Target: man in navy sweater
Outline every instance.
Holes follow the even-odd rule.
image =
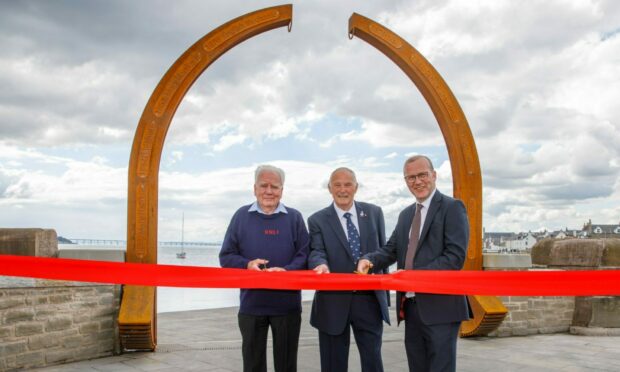
[[[281,203],[285,175],[281,169],[270,165],[263,165],[256,168],[254,190],[256,201],[237,210],[228,227],[219,256],[221,267],[271,271],[304,270],[307,266],[307,259],[309,248],[309,235],[300,212]],[[267,372],[266,349],[268,329],[272,329],[274,366],[276,372],[297,371],[297,354],[301,320],[301,290],[241,289],[238,322],[242,337],[243,372]]]

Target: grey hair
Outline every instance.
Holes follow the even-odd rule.
[[[280,179],[282,184],[284,184],[285,179],[285,175],[284,171],[280,168],[270,165],[260,165],[256,168],[255,173],[255,184],[257,184],[260,175],[265,172],[270,172],[274,173],[278,175]]]
[[[432,162],[430,158],[424,155],[413,155],[406,159],[403,166],[403,171],[407,164],[414,162],[421,159],[425,159],[428,163],[431,171],[434,171],[434,167]]]
[[[344,171],[349,173],[353,178],[353,179],[357,185],[358,184],[355,172],[349,168],[345,167],[339,167],[332,172],[329,179],[328,186],[331,184],[331,181],[335,174],[341,171]]]

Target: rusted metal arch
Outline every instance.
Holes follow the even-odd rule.
[[[163,145],[170,124],[178,107],[188,90],[201,74],[219,57],[238,44],[256,35],[279,27],[288,26],[289,30],[292,24],[292,4],[287,4],[263,9],[243,15],[226,23],[204,36],[182,54],[164,75],[152,94],[139,121],[133,143],[129,165],[127,233],[127,262],[144,263],[157,263],[158,176]],[[126,349],[141,349],[154,350],[156,346],[156,290],[152,287],[125,286],[119,316],[119,325],[122,347]]]
[[[482,270],[482,180],[479,160],[474,140],[466,118],[457,100],[444,80],[431,64],[412,46],[398,35],[382,25],[354,12],[349,21],[349,37],[357,36],[379,50],[396,64],[414,83],[429,105],[438,123],[446,144],[451,164],[454,195],[465,203],[470,224],[469,246],[464,270]],[[461,334],[465,336],[485,334],[496,328],[502,321],[507,311],[498,298],[490,296],[469,296],[475,316],[473,320],[462,323]]]

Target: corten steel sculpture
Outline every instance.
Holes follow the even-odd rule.
[[[443,79],[430,63],[414,48],[398,35],[375,21],[354,13],[349,20],[349,38],[356,36],[375,47],[393,61],[415,84],[429,105],[439,125],[446,144],[451,164],[454,195],[465,203],[470,224],[470,233],[469,246],[464,270],[482,270],[482,181],[479,160],[472,134],[464,114],[457,100]],[[499,299],[492,296],[475,296],[468,296],[474,312],[474,319],[461,324],[461,336],[484,335],[497,328],[508,312]]]
[[[188,90],[209,65],[234,46],[258,34],[283,26],[288,26],[289,30],[292,23],[292,4],[267,8],[243,15],[222,25],[199,40],[180,56],[166,73],[152,94],[141,116],[135,135],[129,165],[127,235],[127,262],[142,263],[157,263],[158,174],[163,144],[172,119],[180,103]],[[156,291],[155,287],[125,286],[119,316],[119,327],[121,344],[124,349],[154,350],[156,346]]]
[[[166,73],[151,96],[140,119],[134,139],[129,166],[127,237],[127,262],[144,263],[157,263],[157,230],[159,165],[165,137],[172,119],[181,101],[191,86],[210,64],[234,46],[260,33],[283,26],[290,28],[292,20],[292,4],[263,9],[243,15],[217,28],[196,42],[176,61]],[[379,24],[354,13],[349,22],[350,36],[355,35],[370,43],[389,57],[411,78],[426,99],[437,119],[445,139],[452,165],[454,184],[454,194],[466,203],[471,224],[471,234],[466,269],[480,270],[482,265],[481,246],[481,178],[478,157],[470,130],[460,106],[443,80],[430,64],[412,47],[397,35]],[[154,350],[156,346],[156,291],[155,287],[125,286],[119,316],[119,329],[122,349]],[[505,316],[506,310],[496,297],[470,296],[476,317],[473,321],[464,323],[462,329],[463,335],[482,334],[495,328]]]

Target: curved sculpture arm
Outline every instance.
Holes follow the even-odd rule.
[[[470,225],[470,237],[467,258],[464,269],[475,270],[482,270],[482,184],[480,166],[474,139],[464,114],[457,100],[443,79],[430,63],[412,46],[399,36],[379,23],[355,13],[349,18],[349,38],[356,36],[373,46],[393,61],[413,82],[422,94],[429,105],[439,125],[446,144],[451,164],[453,183],[454,196],[462,200],[466,204]]]
[[[288,26],[289,30],[292,23],[292,5],[288,4],[263,9],[241,16],[226,23],[204,36],[184,52],[174,63],[160,81],[150,98],[139,121],[135,135],[129,165],[127,239],[127,262],[157,263],[157,225],[158,179],[159,167],[164,141],[173,116],[186,93],[199,76],[218,58],[231,48],[253,36],[278,27]]]

